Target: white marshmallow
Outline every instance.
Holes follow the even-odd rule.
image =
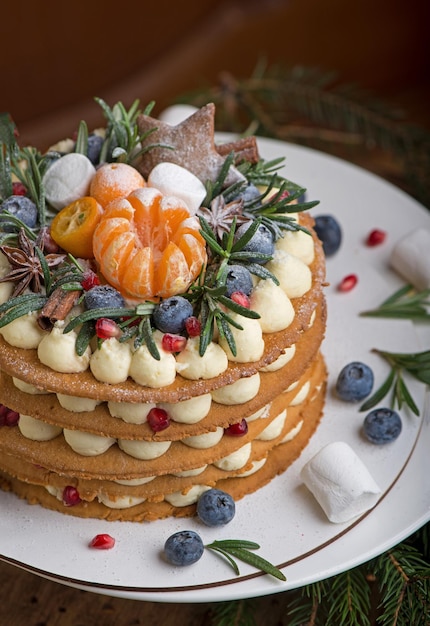
[[[349,445],[343,442],[334,442],[327,445],[305,464],[301,472],[301,478],[318,502],[331,522],[338,523],[346,522],[364,513],[376,504],[380,493],[380,489],[368,471],[366,467]]]
[[[423,290],[430,287],[430,257],[429,253],[430,247],[430,230],[422,228],[418,228],[407,235],[398,242],[394,247],[390,256],[390,264],[401,276],[419,290]]]
[[[197,108],[191,105],[185,104],[179,104],[170,106],[165,109],[160,113],[158,118],[159,120],[169,124],[175,126],[179,124],[199,110]]]
[[[78,153],[71,153],[63,156],[51,165],[43,177],[43,184],[47,201],[55,209],[60,210],[74,201],[88,194],[91,181],[96,171],[94,166],[91,162],[85,155]]]
[[[200,206],[206,195],[206,189],[202,182],[193,174],[188,170],[174,163],[166,162],[162,162],[154,167],[150,173],[147,182],[150,187],[154,187],[160,191],[164,196],[174,196],[182,200],[186,205],[193,216]]]

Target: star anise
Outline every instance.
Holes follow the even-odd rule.
[[[225,197],[221,194],[215,197],[210,204],[210,208],[200,207],[196,214],[203,217],[208,223],[211,228],[216,234],[220,241],[224,233],[228,233],[231,229],[232,224],[235,218],[238,225],[250,220],[242,214],[244,204],[242,199],[234,200],[226,204]]]
[[[0,283],[7,282],[12,282],[16,283],[15,288],[12,294],[12,298],[20,295],[29,287],[35,294],[41,291],[44,280],[44,274],[43,269],[38,252],[43,254],[44,242],[42,235],[33,242],[22,228],[18,235],[18,247],[14,247],[5,245],[0,246],[0,250],[5,256],[10,265],[10,269],[6,275],[0,279]],[[58,254],[53,253],[45,255],[45,262],[49,269],[57,266],[63,262],[66,256],[65,254]]]

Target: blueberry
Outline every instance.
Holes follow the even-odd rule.
[[[334,255],[340,247],[342,239],[342,233],[340,225],[336,219],[331,215],[320,215],[315,217],[315,224],[314,228],[320,240],[321,240],[324,252],[327,257]]]
[[[252,275],[246,267],[236,264],[234,264],[229,267],[226,279],[226,294],[229,298],[234,292],[239,291],[249,296],[253,288]]]
[[[198,561],[201,557],[204,551],[204,546],[200,537],[196,532],[189,530],[180,531],[170,536],[166,541],[164,547],[164,554],[167,561],[172,564],[178,566],[183,566],[190,565]]]
[[[250,183],[241,190],[239,197],[246,203],[250,203],[258,199],[261,195],[260,191],[254,184]]]
[[[31,199],[26,196],[18,195],[12,195],[1,203],[0,208],[0,212],[2,213],[6,211],[20,220],[30,228],[34,228],[36,226],[38,213],[36,204]],[[11,224],[4,224],[3,229],[6,232],[12,232],[17,229]]]
[[[223,491],[214,488],[206,491],[201,495],[197,503],[197,514],[200,520],[205,524],[212,527],[224,525],[231,521],[235,514],[235,502],[231,496]]]
[[[252,237],[242,248],[243,251],[254,253],[258,253],[273,256],[275,247],[273,234],[265,224],[260,224]],[[248,229],[253,222],[249,221],[242,224],[237,230],[235,234],[235,240],[237,241]],[[265,264],[268,260],[261,260],[256,256],[255,258],[251,257],[248,259],[252,262],[261,264]]]
[[[95,165],[99,164],[101,150],[103,145],[104,139],[99,135],[93,133],[88,136],[87,156],[91,162]]]
[[[114,288],[108,285],[98,285],[85,292],[84,297],[84,301],[86,309],[109,308],[122,308],[126,305],[124,299],[120,293]]]
[[[368,396],[372,390],[374,381],[374,376],[370,367],[363,363],[359,362],[351,362],[342,369],[338,377],[336,384],[336,391],[338,395],[342,400],[350,402],[356,402],[361,400]]]
[[[379,408],[371,411],[365,418],[363,426],[363,431],[368,440],[375,444],[382,445],[394,441],[400,435],[402,428],[402,424],[401,419],[397,412],[388,408]]]
[[[193,315],[193,308],[190,302],[185,298],[181,296],[173,296],[166,299],[156,306],[153,312],[153,321],[156,327],[161,331],[165,333],[179,334],[184,331],[186,319]]]

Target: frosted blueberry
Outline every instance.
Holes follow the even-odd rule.
[[[2,202],[0,206],[0,212],[2,213],[7,212],[20,220],[30,228],[34,228],[36,226],[38,213],[36,205],[31,199],[26,196],[20,195],[12,195]],[[2,230],[5,232],[12,232],[17,230],[17,227],[11,224],[4,223],[2,219]]]
[[[336,392],[340,399],[349,402],[357,402],[363,399],[369,395],[373,387],[374,380],[374,376],[370,367],[363,363],[355,361],[346,365],[339,374],[336,384]]]
[[[331,215],[320,215],[315,217],[315,222],[314,229],[322,243],[324,252],[327,257],[334,255],[340,247],[342,239],[342,231],[339,222]]]
[[[248,296],[249,296],[253,288],[253,283],[251,274],[246,267],[238,264],[234,264],[229,267],[226,279],[226,294],[229,298],[236,291],[242,292]]]
[[[402,424],[400,416],[394,410],[387,408],[378,408],[370,412],[366,417],[363,424],[363,431],[367,439],[374,444],[380,445],[392,442],[400,435],[402,428]]]
[[[197,514],[199,518],[204,524],[214,527],[224,525],[231,521],[235,514],[235,503],[231,495],[221,490],[215,489],[214,488],[206,491],[201,495],[197,503]]]
[[[164,300],[154,308],[152,317],[156,328],[165,333],[179,334],[183,332],[185,328],[185,321],[193,315],[193,308],[190,302],[186,298],[179,296],[172,296]]]
[[[190,565],[198,561],[201,557],[204,551],[204,546],[200,537],[196,532],[189,530],[185,530],[172,534],[166,541],[164,547],[164,554],[167,561],[172,564],[178,566],[183,566]]]
[[[109,308],[123,308],[125,305],[124,297],[114,288],[108,285],[98,285],[85,292],[84,297],[84,302],[86,309]]]

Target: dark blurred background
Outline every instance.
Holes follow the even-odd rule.
[[[62,3],[52,0],[39,3],[13,2],[3,6],[0,20],[1,72],[0,111],[10,112],[19,128],[22,143],[32,143],[43,149],[60,137],[70,135],[81,119],[86,119],[90,127],[99,123],[100,110],[92,98],[99,95],[112,105],[118,99],[129,105],[136,97],[144,104],[156,100],[156,112],[190,89],[202,88],[217,82],[220,72],[227,71],[239,78],[249,76],[261,58],[265,57],[268,63],[280,63],[286,66],[305,65],[336,72],[342,81],[354,82],[378,96],[394,101],[409,110],[415,122],[429,126],[430,76],[429,32],[430,3],[426,0],[363,0],[356,2],[341,0],[194,0],[145,2],[141,0]]]

